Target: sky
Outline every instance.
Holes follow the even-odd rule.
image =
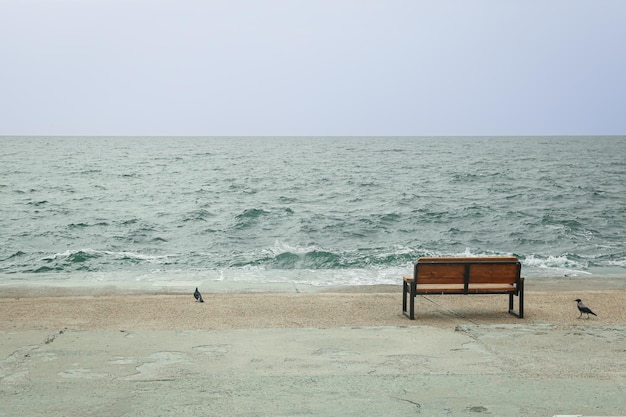
[[[349,136],[600,135],[626,135],[626,0],[609,0],[155,0],[0,0],[0,135]]]

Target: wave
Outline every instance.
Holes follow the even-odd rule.
[[[23,272],[33,272],[37,273],[41,272],[60,271],[83,271],[92,272],[110,269],[113,264],[118,264],[161,263],[165,263],[171,256],[162,256],[148,255],[125,251],[118,251],[96,250],[89,248],[84,249],[70,250],[44,257],[39,259],[46,264]]]
[[[22,251],[18,251],[3,259],[2,260],[2,261],[6,261],[17,258],[22,257],[26,255],[26,253]]]
[[[608,261],[608,265],[611,266],[626,267],[626,259],[621,259],[619,260],[612,260]]]
[[[247,209],[245,210],[240,214],[235,217],[238,219],[255,219],[264,215],[266,215],[270,213],[266,210],[253,208],[254,209]]]
[[[251,209],[246,209],[241,213],[235,216],[235,228],[240,230],[249,228],[256,224],[261,218],[270,214],[270,212],[262,209],[253,208]]]
[[[70,223],[67,228],[74,229],[79,229],[91,227],[96,226],[109,226],[109,223],[105,221],[101,221],[103,222],[93,223],[87,223],[83,222],[79,223]]]
[[[89,248],[84,249],[74,250],[68,250],[62,253],[57,253],[47,257],[42,258],[42,260],[53,260],[64,259],[76,262],[84,262],[85,260],[99,258],[105,256],[109,256],[115,259],[134,259],[151,261],[166,258],[169,256],[158,256],[136,253],[125,251],[118,251],[96,250]]]
[[[186,214],[182,221],[184,222],[188,222],[199,221],[206,222],[208,218],[215,216],[214,213],[204,209],[198,209],[200,210],[195,210],[190,212]]]
[[[251,248],[246,251],[235,251],[226,256],[220,253],[222,249],[217,247],[216,252],[158,253],[145,253],[129,250],[104,250],[88,248],[75,249],[44,256],[20,251],[8,254],[2,260],[3,266],[0,272],[9,274],[24,273],[118,272],[123,273],[150,274],[156,271],[174,271],[181,269],[200,271],[221,270],[243,271],[253,269],[263,271],[290,271],[294,274],[304,271],[333,271],[366,270],[370,271],[401,270],[409,274],[414,261],[421,257],[443,257],[517,256],[522,264],[523,274],[528,277],[586,276],[595,273],[617,273],[626,267],[626,257],[623,252],[608,248],[604,255],[593,255],[583,256],[572,253],[558,254],[531,254],[496,251],[467,247],[462,250],[441,250],[409,245],[400,245],[373,247],[343,248],[323,246],[318,244],[300,245],[277,239],[273,244],[264,248]]]
[[[26,204],[31,205],[37,207],[39,207],[45,205],[49,203],[47,200],[38,200],[40,201],[35,201],[29,202]]]
[[[41,258],[37,265],[22,269],[21,272],[83,271],[88,272],[103,272],[109,270],[127,271],[131,270],[144,271],[169,269],[177,265],[192,265],[199,270],[208,270],[216,268],[241,269],[259,268],[263,270],[339,270],[362,269],[379,270],[389,268],[397,268],[410,271],[415,260],[421,257],[433,257],[450,256],[454,257],[517,256],[520,260],[526,276],[574,276],[590,274],[589,268],[598,265],[591,261],[572,254],[557,256],[526,255],[482,250],[478,251],[467,248],[463,251],[455,252],[435,251],[398,245],[391,247],[370,247],[340,250],[313,245],[303,246],[293,246],[277,239],[273,246],[249,252],[233,253],[227,260],[215,261],[214,254],[207,253],[179,255],[150,255],[128,251],[95,250],[90,248],[66,251]],[[599,261],[600,266],[624,266],[626,262],[622,257],[613,257]],[[27,255],[22,252],[13,254],[8,258],[23,258]]]
[[[267,269],[286,269],[303,270],[336,269],[367,268],[410,264],[416,255],[414,250],[400,246],[392,248],[364,248],[348,250],[340,250],[322,247],[318,245],[300,246],[293,246],[280,240],[276,240],[273,246],[237,256],[234,262],[227,263],[228,267],[244,268],[249,267],[259,267]]]
[[[555,256],[551,255],[544,257],[536,255],[529,255],[525,257],[519,257],[523,267],[529,268],[540,275],[541,275],[542,270],[545,275],[554,276],[567,276],[590,275],[591,273],[587,271],[590,262],[585,261],[574,255],[569,255]]]

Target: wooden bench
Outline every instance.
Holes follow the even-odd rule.
[[[414,320],[414,310],[415,296],[423,294],[509,294],[509,313],[523,319],[524,279],[521,275],[521,265],[516,257],[486,257],[460,258],[450,257],[432,258],[428,257],[418,259],[414,264],[414,271],[413,276],[403,276],[403,312],[409,319]],[[513,296],[518,296],[519,305],[517,314],[513,309]]]

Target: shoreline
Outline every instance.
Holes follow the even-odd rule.
[[[155,281],[131,282],[113,281],[109,282],[91,281],[40,280],[28,281],[0,281],[0,299],[13,297],[28,298],[46,296],[117,295],[150,294],[154,295],[173,294],[186,294],[193,291],[197,285],[203,294],[289,293],[390,293],[403,291],[400,277],[397,284],[330,285],[315,285],[292,282],[273,282],[263,283],[243,281],[215,281],[211,280],[181,281]],[[556,277],[534,277],[525,279],[525,291],[586,291],[609,290],[626,290],[626,276]]]

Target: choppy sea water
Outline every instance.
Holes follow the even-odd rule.
[[[325,285],[400,284],[401,275],[411,271],[413,261],[422,256],[516,255],[521,259],[523,274],[528,277],[581,277],[596,275],[626,276],[626,137],[251,137],[247,138],[107,137],[0,137],[0,282],[64,281],[79,282],[186,282],[295,283]]]

